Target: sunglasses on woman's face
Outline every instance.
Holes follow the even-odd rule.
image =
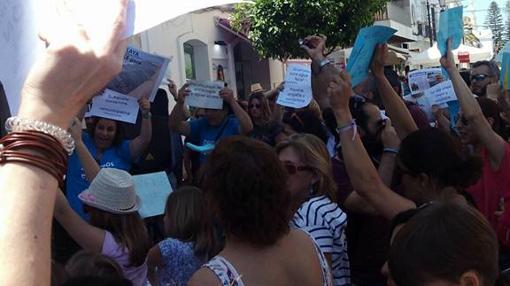
[[[489,77],[488,75],[480,74],[478,75],[472,75],[471,77],[471,81],[482,81]]]
[[[249,109],[255,108],[258,109],[262,106],[259,104],[250,104],[249,107]]]
[[[309,166],[297,166],[291,163],[284,163],[284,165],[288,173],[291,175],[295,174],[299,172],[310,171],[310,172],[314,170],[315,169]]]

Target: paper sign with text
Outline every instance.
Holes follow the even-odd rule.
[[[197,81],[190,81],[189,89],[191,90],[190,95],[186,97],[185,102],[188,106],[194,107],[210,109],[216,109],[218,110],[223,108],[223,99],[219,96],[219,92],[224,88],[224,82],[218,81],[205,81],[201,82]]]
[[[127,96],[123,94],[110,90],[105,90],[104,93],[98,96],[94,97],[92,102],[92,106],[90,110],[87,115],[101,117],[133,124],[136,123],[139,107],[138,101],[135,97]]]
[[[289,66],[288,64],[285,80],[284,90],[279,94],[277,101],[278,105],[290,107],[295,108],[301,108],[305,107],[309,105],[313,97],[312,93],[311,76],[311,67],[308,65],[290,64]]]
[[[173,191],[168,179],[166,172],[158,172],[154,173],[133,176],[133,180],[135,185],[135,190],[142,203],[139,213],[142,218],[146,218],[164,214],[166,201],[168,197]]]
[[[444,80],[443,77],[441,68],[431,68],[427,69],[417,70],[409,73],[408,78],[409,86],[411,91],[413,95],[424,92],[428,89],[440,83]]]
[[[439,105],[452,101],[456,101],[457,99],[451,80],[450,80],[443,82],[434,86],[426,91],[425,90],[425,95],[428,99],[430,101],[431,105]]]
[[[355,87],[363,81],[368,75],[369,69],[375,49],[378,44],[386,43],[398,30],[384,26],[375,25],[373,26],[364,28],[359,31],[351,53],[347,67],[347,70],[351,76],[352,86]]]
[[[128,47],[125,54],[122,71],[107,85],[107,89],[130,96],[138,98],[146,97],[152,102],[154,98],[167,69],[170,60],[166,58],[153,54],[147,53],[133,47]]]

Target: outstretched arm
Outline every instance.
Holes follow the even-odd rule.
[[[381,44],[376,47],[371,65],[372,72],[376,79],[378,88],[387,114],[392,120],[396,130],[400,138],[403,139],[408,135],[418,129],[416,124],[404,102],[397,94],[387,79],[384,73],[385,60],[388,56],[388,46]]]
[[[109,8],[97,15],[97,22],[106,23],[99,29],[89,29],[77,22],[68,1],[58,1],[60,14],[53,20],[58,27],[43,36],[48,47],[41,59],[33,66],[24,84],[18,116],[31,120],[43,121],[66,130],[77,113],[88,100],[102,88],[121,70],[123,57],[127,42],[122,40],[125,24],[127,0],[107,0]],[[4,162],[0,159],[0,184],[2,188],[0,195],[0,277],[0,285],[50,285],[50,246],[51,226],[58,181],[43,170],[28,163]],[[22,151],[29,153],[34,150],[28,148]]]
[[[337,119],[338,126],[341,128],[345,126],[352,126],[349,128],[344,128],[340,133],[343,156],[353,188],[371,204],[378,213],[390,220],[399,213],[405,210],[416,207],[414,203],[402,197],[394,192],[384,185],[370,159],[354,127],[352,117],[349,108],[349,102],[352,92],[349,75],[343,71],[338,79],[330,83],[328,90],[331,105]]]
[[[492,128],[490,124],[483,114],[482,110],[476,99],[471,92],[470,88],[465,83],[456,67],[454,60],[454,56],[451,49],[451,40],[448,40],[448,45],[447,55],[441,58],[441,64],[447,71],[451,80],[462,110],[463,116],[471,127],[474,132],[474,134],[478,140],[488,152],[490,161],[493,168],[498,169],[504,157],[505,149],[505,142]]]
[[[230,88],[225,88],[220,91],[220,96],[225,102],[229,104],[236,117],[240,123],[240,133],[244,135],[248,135],[253,129],[253,124],[250,117],[246,111],[241,107],[235,98],[233,92]]]
[[[136,160],[148,147],[151,141],[152,135],[152,123],[150,109],[150,103],[148,99],[143,97],[138,100],[142,114],[142,118],[141,131],[139,135],[130,142],[130,152],[132,160]]]

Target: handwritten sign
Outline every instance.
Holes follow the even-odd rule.
[[[203,108],[210,109],[223,109],[223,99],[219,96],[219,92],[224,88],[224,82],[216,81],[205,81],[201,82],[195,81],[190,81],[190,85],[189,88],[191,92],[189,96],[186,97],[186,104],[193,107]]]
[[[452,38],[452,50],[457,49],[460,45],[462,41],[464,35],[463,12],[463,6],[459,6],[454,8],[448,9],[440,13],[439,30],[437,36],[438,48],[442,56],[446,55],[447,49],[447,42],[448,38]]]
[[[353,87],[355,87],[363,81],[368,75],[369,69],[375,49],[378,44],[386,43],[397,30],[384,26],[374,25],[376,26],[366,27],[360,30],[357,37],[348,62],[347,69],[351,77]]]
[[[425,95],[428,99],[430,101],[431,105],[441,105],[448,102],[457,100],[451,80],[449,80],[438,84],[431,88],[426,91],[425,90]]]
[[[165,210],[166,201],[168,197],[173,190],[170,184],[166,172],[158,172],[154,173],[133,176],[133,180],[135,185],[135,190],[137,194],[142,202],[139,213],[142,218],[146,218],[164,214]]]
[[[301,108],[305,107],[309,105],[313,97],[312,93],[311,76],[311,67],[306,65],[290,64],[287,69],[287,73],[286,73],[284,90],[280,93],[277,100],[277,104],[284,106],[295,108]]]
[[[413,95],[424,92],[428,89],[443,81],[442,68],[432,68],[430,69],[417,70],[409,73],[408,78],[409,86]]]
[[[133,124],[136,123],[139,107],[138,101],[135,97],[127,96],[123,94],[110,90],[105,90],[106,91],[102,94],[93,98],[92,107],[87,115],[90,116],[96,116],[110,119],[129,123]]]

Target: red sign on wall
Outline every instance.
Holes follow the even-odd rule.
[[[470,56],[469,52],[459,52],[458,55],[458,59],[460,63],[470,63]]]

